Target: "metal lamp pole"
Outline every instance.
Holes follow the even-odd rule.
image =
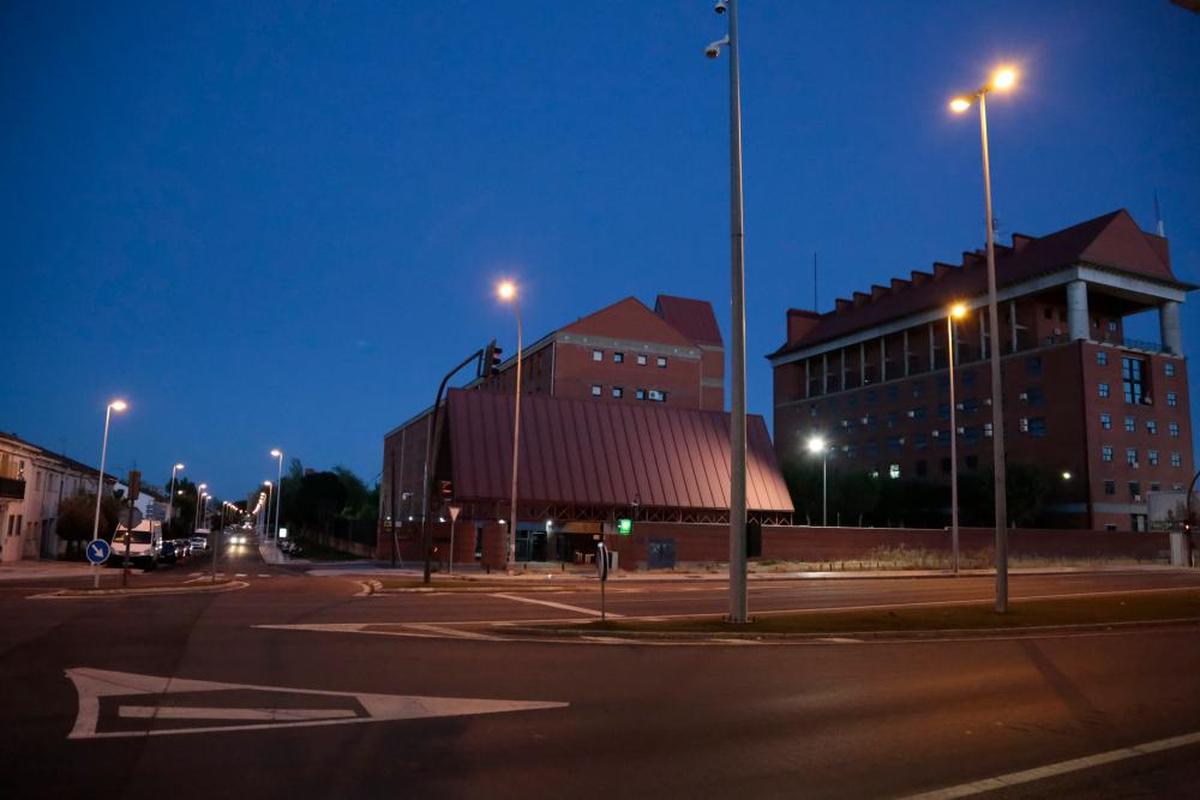
[[[828,444],[824,438],[819,436],[815,436],[808,440],[808,448],[811,453],[820,453],[822,460],[822,527],[827,527],[827,466]]]
[[[111,415],[114,410],[120,412],[127,408],[127,404],[122,400],[115,400],[107,404],[106,408],[104,429],[102,441],[102,451],[99,469],[93,532],[93,540],[99,539],[99,521],[103,488],[104,472]],[[99,588],[99,574],[98,567],[93,567],[94,587]]]
[[[201,516],[201,504],[203,499],[204,491],[207,487],[207,483],[201,483],[196,488],[197,492],[196,497],[196,506],[194,510],[193,528],[193,532],[199,527]]]
[[[270,454],[278,459],[277,488],[275,495],[275,526],[274,535],[272,540],[277,544],[279,531],[280,519],[280,510],[282,495],[282,467],[283,451],[280,449],[273,449]]]
[[[511,498],[507,537],[507,560],[506,567],[510,568],[515,562],[515,537],[517,521],[518,473],[519,463],[519,436],[521,401],[522,361],[523,337],[522,324],[516,288],[512,282],[506,280],[498,288],[498,293],[501,299],[511,302],[516,320],[517,334],[515,398],[511,488]]]
[[[995,74],[991,82],[978,90],[971,97],[960,97],[952,101],[951,108],[958,113],[966,111],[975,100],[979,105],[983,177],[984,181],[987,274],[988,284],[988,316],[993,428],[993,467],[994,481],[996,574],[995,583],[995,610],[999,613],[1006,613],[1008,605],[1008,570],[1005,447],[1001,378],[1000,347],[994,244],[994,229],[986,107],[986,97],[992,90],[1012,88],[1016,80],[1016,72],[1010,69],[1002,69]]]
[[[710,58],[717,58],[723,45],[729,47],[730,160],[731,293],[731,458],[730,510],[729,623],[742,624],[748,621],[746,570],[746,441],[744,251],[742,156],[740,87],[738,47],[737,0],[727,0],[716,5],[715,12],[728,15],[728,33],[724,38],[710,44],[704,53]]]
[[[267,521],[264,522],[263,531],[264,539],[266,539],[269,531],[269,522],[271,505],[271,501],[273,494],[273,484],[268,480],[263,482],[263,485],[266,489],[266,505],[267,511],[266,515]]]
[[[960,567],[959,522],[957,463],[956,394],[955,377],[955,342],[953,320],[964,315],[966,311],[965,306],[958,304],[951,308],[947,318],[948,363],[949,373],[950,431],[951,489],[951,520],[953,573],[957,575]]]
[[[175,494],[176,478],[177,472],[184,469],[185,465],[181,463],[175,463],[172,468],[171,482],[167,518],[168,524],[173,524],[173,506]]]

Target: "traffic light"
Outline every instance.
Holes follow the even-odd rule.
[[[496,340],[494,339],[489,342],[484,351],[482,366],[482,377],[485,377],[498,374],[500,365],[502,361],[502,349],[496,344]]]

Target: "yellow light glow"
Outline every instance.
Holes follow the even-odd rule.
[[[118,399],[111,402],[108,406],[113,410],[119,412],[123,412],[128,408],[127,404],[124,400]]]
[[[997,70],[992,79],[992,88],[1002,90],[1006,90],[1014,86],[1018,75],[1014,69],[1005,67]]]
[[[511,281],[506,280],[501,282],[497,287],[497,294],[499,298],[506,301],[511,300],[516,296],[516,285]]]
[[[969,109],[972,103],[967,98],[961,97],[957,97],[952,99],[949,105],[951,110],[957,113],[962,113]]]
[[[824,451],[826,448],[826,443],[825,439],[819,436],[814,436],[808,440],[807,447],[810,452],[817,453]]]
[[[963,317],[968,313],[968,309],[966,305],[962,303],[957,303],[950,308],[950,315],[958,320]]]

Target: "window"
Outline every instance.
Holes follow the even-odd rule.
[[[897,479],[901,477],[901,468],[899,464],[889,464],[889,477],[892,479]]]
[[[1147,461],[1150,466],[1158,466],[1159,462],[1159,454],[1157,450],[1152,449],[1147,451]]]
[[[640,366],[645,366],[648,362],[648,357],[644,354],[639,354],[636,358],[636,363]]]
[[[924,380],[913,381],[912,388],[912,395],[915,399],[924,395]]]
[[[1098,384],[1098,396],[1101,398],[1108,398],[1110,395],[1110,387],[1108,383],[1103,382]]]
[[[1046,433],[1046,420],[1042,417],[1034,417],[1029,419],[1029,425],[1028,432],[1031,437],[1045,437]]]
[[[1157,424],[1155,420],[1146,420],[1146,429],[1148,434],[1153,435],[1157,435]]]
[[[1176,407],[1178,404],[1178,400],[1176,392],[1167,392],[1166,397],[1166,403],[1168,407]]]
[[[1044,400],[1044,391],[1039,387],[1029,387],[1024,394],[1026,402],[1031,405],[1037,406],[1042,404]]]
[[[612,387],[611,391],[612,397],[618,399],[623,397],[623,387]]]
[[[1141,487],[1139,481],[1130,481],[1128,484],[1128,488],[1131,498],[1138,498],[1141,494]]]
[[[876,424],[876,417],[872,414],[866,414],[861,420],[864,427],[874,427]]]
[[[1180,435],[1180,429],[1178,423],[1174,422],[1170,422],[1168,428],[1169,436],[1173,438],[1178,438]]]
[[[944,420],[948,420],[950,416],[950,408],[949,404],[945,403],[938,404],[938,414],[939,418]]]
[[[1115,480],[1104,480],[1104,494],[1106,495],[1115,496],[1116,492],[1116,484]]]
[[[942,474],[949,474],[951,471],[951,460],[948,458],[942,458],[941,461],[941,470]]]
[[[1151,482],[1149,485],[1149,492],[1154,493],[1161,491],[1161,484],[1157,482]]]
[[[623,363],[624,359],[624,352],[613,352],[613,363]]]
[[[1100,413],[1100,422],[1102,430],[1112,430],[1112,421],[1111,414],[1107,413]]]
[[[928,435],[921,433],[914,436],[914,445],[917,450],[925,450],[928,446]]]
[[[969,387],[975,385],[976,377],[976,371],[968,369],[961,372],[962,385]]]
[[[1042,359],[1038,356],[1031,356],[1026,359],[1026,371],[1029,376],[1040,376],[1042,373]]]
[[[1103,445],[1101,449],[1101,459],[1105,462],[1113,462],[1113,447],[1108,445]]]
[[[1134,417],[1126,415],[1124,423],[1124,427],[1126,432],[1136,432],[1136,421]]]
[[[1138,462],[1137,452],[1136,448],[1127,448],[1126,450],[1125,457],[1126,463],[1131,466],[1136,466]]]
[[[659,356],[656,359],[656,363],[659,368],[666,368],[668,363],[667,357]]]
[[[1129,357],[1122,357],[1122,378],[1125,403],[1142,403],[1146,388],[1145,379],[1145,360]]]
[[[896,436],[888,437],[887,445],[889,449],[898,450],[900,449],[904,440],[903,437]]]
[[[864,402],[867,404],[875,404],[877,400],[877,394],[874,390],[870,390],[865,393]]]
[[[1172,452],[1170,455],[1170,463],[1171,467],[1177,468],[1182,466],[1182,461],[1180,452]]]
[[[915,474],[919,477],[925,477],[927,474],[927,462],[924,460],[918,460],[915,464]]]
[[[964,414],[972,414],[976,412],[980,406],[977,398],[967,398],[959,406]]]
[[[920,406],[912,409],[909,413],[910,418],[917,419],[926,419],[926,407]]]
[[[1106,523],[1104,529],[1107,532],[1112,532],[1117,531],[1117,525],[1114,523]]]
[[[893,385],[887,388],[886,391],[887,399],[890,401],[897,401],[899,396],[899,390],[897,386]]]
[[[1108,363],[1108,353],[1103,350],[1098,350],[1096,353],[1096,361],[1097,365],[1102,366],[1106,366]]]
[[[899,422],[899,415],[895,412],[889,412],[886,416],[886,424],[888,428],[895,428]]]
[[[1175,366],[1174,362],[1164,362],[1164,373],[1165,377],[1174,377],[1176,373]]]
[[[638,388],[635,392],[635,396],[637,400],[644,400],[646,397],[646,390]],[[815,406],[814,409],[815,412]]]
[[[659,402],[666,402],[667,398],[667,393],[660,390],[652,389],[648,391],[647,396],[650,401]]]
[[[1113,320],[1109,320],[1107,323],[1107,328],[1109,332],[1115,332],[1118,330],[1118,326],[1117,322]]]
[[[599,362],[603,361],[603,351],[595,349],[592,352],[592,360],[595,362]]]
[[[593,397],[598,397],[602,396],[602,386],[598,384],[593,384],[591,387],[591,393]]]

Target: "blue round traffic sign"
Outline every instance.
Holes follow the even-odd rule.
[[[103,563],[109,558],[111,551],[111,547],[108,541],[101,539],[96,539],[89,542],[86,549],[86,556],[89,562],[97,565]]]

